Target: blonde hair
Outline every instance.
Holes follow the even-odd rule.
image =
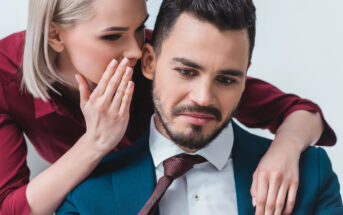
[[[50,98],[48,91],[51,90],[59,94],[59,92],[53,87],[53,83],[57,81],[63,83],[65,83],[56,72],[56,64],[55,64],[57,53],[49,47],[48,42],[49,31],[51,22],[54,22],[63,28],[68,28],[77,22],[77,21],[86,19],[90,17],[93,0],[30,0],[29,3],[28,21],[26,33],[25,45],[23,63],[23,76],[22,87],[24,88],[35,97],[43,99],[45,101]]]

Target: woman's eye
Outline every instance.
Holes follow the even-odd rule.
[[[113,35],[108,35],[102,36],[102,39],[110,41],[114,41],[120,38],[122,36],[118,34],[111,34]]]
[[[217,77],[217,81],[222,84],[225,85],[229,85],[235,83],[235,79],[234,81],[233,79],[222,76],[218,76],[220,77]]]

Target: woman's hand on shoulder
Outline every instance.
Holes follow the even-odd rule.
[[[294,206],[299,182],[299,162],[301,151],[298,146],[298,144],[291,144],[290,141],[297,141],[290,138],[291,137],[286,137],[276,136],[276,137],[266,154],[263,157],[253,175],[253,181],[251,189],[251,193],[253,200],[253,204],[256,209],[256,215],[281,215],[291,214]]]
[[[94,149],[105,155],[116,147],[124,135],[128,124],[130,106],[134,88],[134,84],[131,80],[133,71],[132,68],[128,67],[128,60],[124,59],[120,64],[115,60],[111,61],[94,91],[91,93],[87,82],[81,74],[76,75],[79,84],[80,98],[80,106],[85,118],[87,130],[85,134]]]

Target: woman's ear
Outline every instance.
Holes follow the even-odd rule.
[[[61,29],[56,23],[52,22],[51,22],[48,37],[48,44],[55,52],[59,53],[63,51],[64,49],[64,44],[61,35]]]
[[[141,66],[142,72],[145,77],[150,80],[153,80],[156,64],[156,56],[153,47],[149,44],[145,43],[142,50],[142,55]]]

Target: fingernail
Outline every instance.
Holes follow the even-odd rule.
[[[126,57],[122,60],[122,64],[127,64],[128,63],[128,59]]]
[[[131,68],[129,67],[127,67],[125,74],[127,76],[130,74],[131,70]]]
[[[75,77],[78,83],[79,83],[79,80],[77,75],[75,73]]]
[[[129,89],[133,87],[133,85],[134,85],[132,81],[130,81],[128,85],[128,87]]]
[[[253,207],[256,207],[256,199],[254,198],[253,197],[252,202]]]
[[[110,64],[111,67],[114,67],[117,62],[115,59],[113,59]]]

